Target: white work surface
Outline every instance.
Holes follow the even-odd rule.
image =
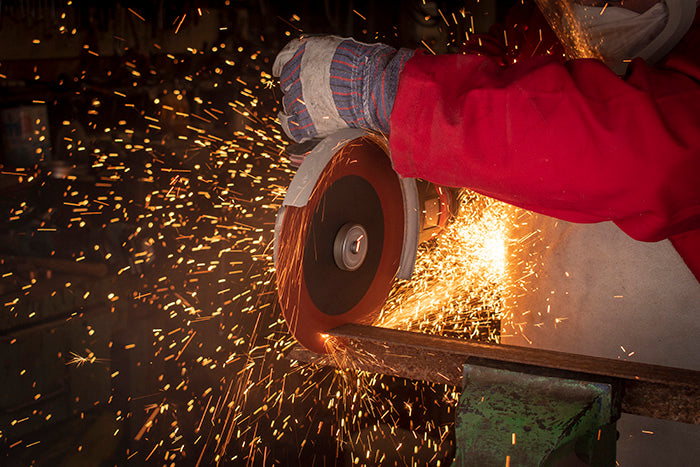
[[[538,215],[527,215],[527,225],[518,227],[513,236],[518,238],[539,229],[538,240],[527,240],[524,251],[512,251],[510,258],[526,259],[523,263],[510,268],[517,279],[527,275],[525,269],[530,268],[535,272],[522,281],[524,287],[515,291],[516,298],[508,304],[510,317],[502,323],[502,343],[534,347],[588,355],[700,370],[700,285],[669,242],[647,243],[631,240],[612,223],[590,224],[573,224]],[[620,436],[617,446],[618,462],[621,467],[700,465],[700,426],[665,421],[623,414],[618,423]]]

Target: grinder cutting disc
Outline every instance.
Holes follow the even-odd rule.
[[[329,352],[323,332],[345,323],[371,323],[379,312],[391,289],[401,258],[404,235],[404,211],[401,183],[398,176],[393,170],[385,149],[372,136],[364,136],[343,142],[340,148],[333,148],[334,154],[322,170],[305,205],[299,206],[287,205],[278,220],[276,246],[277,282],[280,302],[284,317],[291,332],[304,347],[318,353]],[[313,157],[320,157],[312,152],[303,164],[320,163]],[[300,177],[301,169],[294,178]]]

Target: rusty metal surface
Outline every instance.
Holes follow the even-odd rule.
[[[700,372],[686,369],[666,367],[635,362],[602,358],[524,347],[464,340],[362,325],[348,324],[334,329],[328,333],[333,336],[347,338],[364,342],[389,343],[393,349],[397,345],[405,346],[409,349],[413,349],[412,355],[429,351],[445,352],[451,355],[459,355],[467,358],[476,357],[548,368],[572,371],[639,381],[655,382],[677,386],[700,387]]]
[[[288,358],[319,365],[351,370],[361,370],[381,374],[455,386],[462,386],[462,373],[463,359],[457,356],[445,352],[429,351],[422,355],[418,355],[402,351],[407,349],[398,346],[379,344],[372,342],[361,342],[362,353],[360,358],[354,358],[358,355],[347,358],[339,358],[333,356],[317,354],[297,345],[288,353]]]
[[[624,385],[624,395],[622,399],[622,412],[660,419],[664,419],[700,425],[700,387],[693,387],[675,386],[668,384],[626,381]]]
[[[350,324],[332,330],[328,334],[348,340],[348,347],[356,358],[341,359],[321,358],[312,353],[295,349],[290,358],[326,365],[367,371],[419,380],[460,386],[462,382],[462,364],[486,360],[496,363],[508,364],[510,368],[520,365],[524,371],[530,371],[534,368],[556,371],[566,370],[596,379],[602,377],[613,378],[620,384],[623,396],[621,409],[626,413],[689,423],[700,424],[700,372],[690,370],[536,349],[455,339],[397,330]]]

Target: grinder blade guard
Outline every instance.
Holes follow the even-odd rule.
[[[359,129],[344,129],[322,140],[306,155],[291,183],[275,223],[274,255],[280,306],[289,329],[302,346],[317,353],[328,353],[324,332],[346,323],[370,324],[378,315],[396,279],[409,279],[413,271],[419,242],[431,237],[444,226],[452,212],[452,195],[448,189],[409,178],[402,178],[392,170],[387,141],[382,135]]]

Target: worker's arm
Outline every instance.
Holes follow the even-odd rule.
[[[272,73],[280,78],[284,95],[284,111],[279,117],[289,136],[297,141],[324,136],[345,126],[369,127],[384,132],[391,129],[390,140],[395,168],[403,175],[429,179],[440,184],[465,186],[525,208],[575,222],[615,221],[628,235],[641,240],[656,240],[700,228],[700,67],[697,62],[700,36],[694,26],[661,69],[651,69],[641,61],[631,64],[629,78],[622,80],[597,60],[575,60],[564,64],[550,57],[532,57],[521,53],[517,63],[506,66],[490,58],[473,55],[411,56],[410,51],[395,51],[379,44],[371,45],[335,38],[308,38],[294,41],[278,55]]]
[[[658,240],[680,232],[700,228],[700,85],[697,80],[673,70],[651,69],[640,61],[632,65],[629,77],[625,81],[596,60],[574,60],[563,64],[549,57],[529,57],[505,68],[489,57],[469,55],[415,56],[406,63],[401,75],[390,124],[390,140],[393,164],[401,175],[427,179],[439,184],[467,187],[518,206],[574,222],[615,221],[628,235],[641,240]]]

